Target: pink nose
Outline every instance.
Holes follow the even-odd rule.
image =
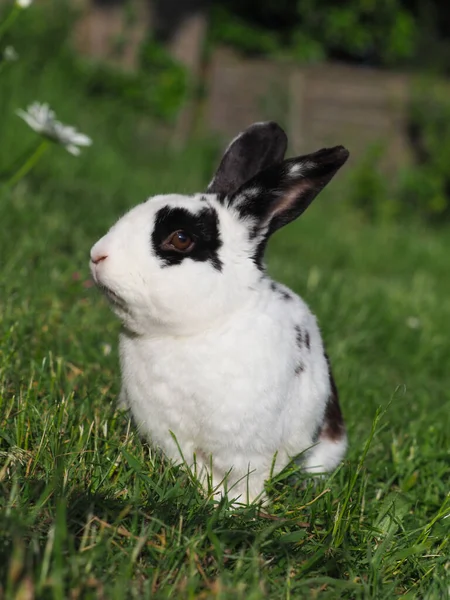
[[[109,256],[102,254],[95,256],[94,254],[91,259],[94,264],[98,264],[106,259]]]

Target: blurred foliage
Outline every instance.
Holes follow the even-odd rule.
[[[218,6],[213,9],[212,13],[211,24],[209,33],[212,40],[225,43],[234,47],[247,54],[264,55],[274,56],[280,51],[281,45],[280,37],[277,32],[273,31],[248,23],[244,20],[239,18],[223,6]]]
[[[358,166],[354,167],[350,180],[348,197],[349,203],[371,220],[391,220],[398,217],[405,218],[418,218],[434,225],[448,223],[450,216],[450,173],[448,165],[450,164],[450,103],[447,89],[441,85],[430,83],[415,91],[410,106],[408,129],[412,152],[413,164],[399,170],[394,178],[386,176],[383,172],[383,146],[373,146]]]
[[[123,70],[111,64],[89,60],[76,55],[72,50],[70,37],[77,14],[65,3],[53,1],[50,10],[48,6],[35,4],[21,16],[20,27],[14,27],[3,39],[3,46],[11,45],[16,48],[22,60],[26,60],[29,69],[38,71],[46,68],[49,63],[57,60],[75,86],[83,88],[88,96],[104,97],[134,110],[159,119],[170,121],[174,119],[185,99],[188,89],[188,79],[186,69],[173,59],[161,45],[149,39],[142,45],[138,69],[132,72]],[[117,38],[115,46],[116,57],[123,50],[125,38]]]
[[[411,105],[410,138],[414,155],[415,167],[400,174],[399,191],[399,197],[401,202],[410,206],[413,210],[417,210],[424,216],[434,221],[448,220],[450,216],[450,102],[448,96],[448,86],[431,83],[427,85],[422,85],[413,97]]]
[[[161,119],[170,121],[176,116],[186,97],[188,86],[187,72],[183,66],[175,61],[163,47],[149,38],[142,46],[139,69],[134,72],[122,70],[104,63],[96,63],[74,59],[73,65],[76,76],[81,76],[84,80],[86,88],[90,94],[100,96],[111,97],[129,107]]]
[[[386,179],[382,174],[382,161],[384,150],[383,145],[372,145],[357,165],[355,165],[349,174],[347,199],[351,206],[355,208],[371,221],[380,220],[387,212],[392,210],[396,207],[397,203],[393,201]]]
[[[334,0],[263,0],[256,5],[252,0],[217,0],[213,3],[211,36],[214,42],[230,44],[245,53],[292,59],[304,62],[313,62],[329,59],[342,60],[375,66],[389,66],[410,65],[427,66],[441,70],[450,69],[450,18],[446,15],[449,11],[443,0],[349,0],[345,3]]]

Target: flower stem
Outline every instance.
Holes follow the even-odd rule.
[[[14,160],[8,167],[3,169],[0,173],[0,182],[8,180],[8,175],[16,171],[19,167],[27,158],[30,155],[34,152],[37,147],[35,143],[30,147],[29,147],[16,158]],[[1,137],[1,131],[0,134]]]
[[[49,145],[49,140],[43,140],[36,149],[29,157],[22,166],[16,172],[6,183],[7,186],[12,187],[19,181],[33,168],[45,151]]]
[[[8,15],[3,22],[4,23],[0,23],[0,40],[14,22],[21,11],[21,8],[16,5],[10,10],[10,11]]]

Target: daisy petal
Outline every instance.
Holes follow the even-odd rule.
[[[29,126],[31,128],[39,133],[43,132],[42,124],[31,113],[23,111],[24,110],[17,110],[16,113],[19,117],[23,119]]]
[[[75,132],[72,138],[72,142],[80,146],[90,146],[92,143],[92,139],[90,138],[86,135],[81,133]]]
[[[65,148],[69,153],[75,156],[79,156],[81,152],[79,148],[77,146],[70,144],[68,145],[66,145]]]

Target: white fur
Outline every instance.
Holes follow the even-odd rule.
[[[129,407],[141,433],[162,449],[171,460],[180,461],[180,451],[189,466],[196,460],[198,474],[203,477],[208,474],[219,491],[223,490],[221,483],[231,469],[227,482],[230,496],[249,502],[262,493],[276,454],[274,474],[285,467],[291,458],[306,451],[306,469],[312,472],[334,469],[345,452],[345,437],[338,444],[322,438],[311,450],[314,434],[322,423],[330,388],[327,364],[320,334],[315,318],[302,300],[289,290],[290,300],[283,299],[280,290],[289,291],[283,286],[271,287],[272,281],[261,273],[249,257],[252,247],[246,223],[239,220],[234,212],[219,203],[214,195],[207,196],[207,202],[217,210],[222,244],[218,253],[224,269],[220,272],[209,263],[186,259],[179,265],[163,267],[153,252],[150,240],[156,212],[164,206],[182,206],[195,213],[205,207],[204,195],[189,196],[157,196],[134,208],[117,222],[91,249],[91,259],[108,256],[96,265],[91,262],[93,277],[97,283],[110,289],[121,299],[110,306],[125,324],[120,339],[120,359],[122,375],[121,401]],[[297,347],[295,325],[310,333],[310,349]],[[305,367],[299,376],[294,370],[300,360]]]
[[[289,170],[289,174],[292,176],[297,176],[300,174],[305,170],[304,165],[300,164],[294,164],[290,166]]]
[[[317,474],[333,470],[342,460],[344,458],[348,444],[346,434],[342,437],[335,441],[326,438],[321,436],[313,452],[309,453],[305,461],[304,466],[305,471],[313,474]]]

